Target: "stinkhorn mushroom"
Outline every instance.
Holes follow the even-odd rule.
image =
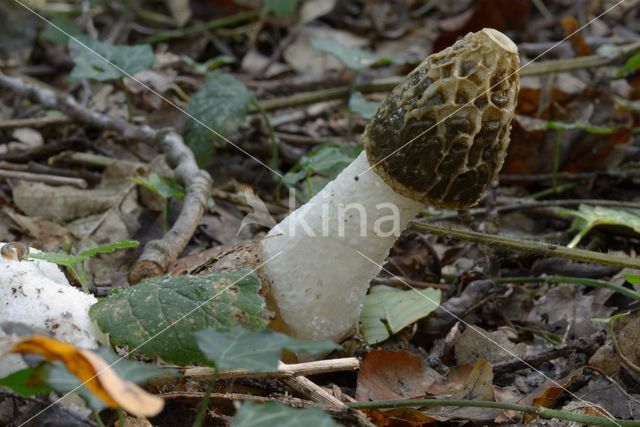
[[[268,300],[276,315],[276,327],[298,338],[311,340],[344,338],[356,325],[370,280],[376,275],[402,229],[427,205],[448,208],[463,209],[475,205],[501,168],[506,154],[519,85],[517,47],[507,36],[493,29],[484,29],[476,33],[470,33],[447,49],[427,57],[385,100],[367,126],[363,136],[365,151],[309,201],[274,227],[255,249],[256,258],[265,263],[258,273],[269,285]],[[248,260],[247,256],[237,256],[237,260]]]

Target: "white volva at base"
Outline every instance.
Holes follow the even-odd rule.
[[[85,348],[97,348],[99,333],[89,316],[89,308],[98,301],[94,296],[86,294],[71,285],[57,265],[43,260],[26,260],[20,261],[10,260],[0,257],[0,323],[9,322],[19,322],[31,327],[46,331],[54,338]],[[27,367],[18,354],[0,356],[0,378],[16,371]],[[4,332],[0,329],[0,337],[5,336]],[[39,252],[31,247],[30,252]],[[0,247],[5,243],[0,242]]]
[[[339,340],[349,333],[357,322],[370,281],[381,269],[361,255],[359,251],[381,265],[399,234],[425,205],[396,193],[370,166],[364,151],[334,180],[308,202],[272,229],[261,243],[265,259],[269,259],[278,253],[283,252],[264,267],[272,287],[271,291],[284,321],[296,337],[309,340],[330,339]]]

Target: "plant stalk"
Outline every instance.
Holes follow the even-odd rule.
[[[534,407],[517,404],[501,402],[446,399],[441,400],[437,399],[426,399],[422,400],[392,400],[365,402],[345,403],[348,407],[361,410],[388,408],[417,407],[437,407],[441,406],[452,407],[467,407],[490,408],[505,410],[511,410],[534,415],[540,418],[549,419],[557,419],[575,422],[590,425],[608,427],[640,427],[640,421],[632,421],[586,415],[558,410],[542,407]]]

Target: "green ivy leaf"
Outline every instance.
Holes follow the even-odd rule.
[[[88,36],[83,35],[68,39],[68,47],[76,65],[68,77],[75,80],[90,79],[101,81],[118,79],[150,68],[155,60],[155,56],[150,45],[121,46],[103,43]]]
[[[594,228],[600,225],[609,225],[626,227],[631,229],[637,233],[640,233],[640,210],[628,208],[611,208],[599,206],[584,205],[580,205],[578,210],[574,210],[559,208],[554,210],[557,215],[567,217],[573,217],[574,219],[568,231],[578,231],[575,237],[567,246],[574,247]]]
[[[228,330],[221,331],[210,328],[195,333],[199,347],[208,359],[219,369],[244,369],[252,372],[273,371],[277,369],[280,356],[283,350],[294,352],[302,352],[312,355],[330,351],[341,347],[332,341],[300,341],[280,333],[265,329],[256,331],[252,331],[240,326],[236,326]]]
[[[259,292],[261,285],[256,275],[247,270],[197,276],[164,276],[147,279],[132,287],[116,289],[110,296],[102,299],[90,308],[90,314],[103,332],[109,333],[113,342],[119,345],[126,345],[150,357],[160,356],[164,361],[182,365],[208,362],[197,346],[194,333],[205,328],[227,329],[239,324],[253,329],[266,327],[265,302]]]
[[[441,290],[430,288],[419,290],[403,290],[383,285],[379,285],[371,288],[365,299],[360,319],[366,342],[370,344],[375,344],[383,341],[407,326],[420,319],[425,317],[438,308],[441,298]]]
[[[267,11],[271,12],[277,17],[284,17],[291,16],[295,12],[298,0],[265,0],[264,5]]]
[[[13,373],[5,377],[0,379],[0,386],[8,387],[17,393],[23,396],[31,396],[40,393],[47,393],[51,391],[51,388],[43,384],[41,384],[38,378],[34,378],[35,370],[32,368],[26,368]]]
[[[373,66],[393,64],[403,64],[407,61],[399,57],[379,56],[358,48],[346,47],[335,40],[330,38],[311,38],[310,43],[313,48],[320,51],[328,53],[334,56],[347,67],[355,71],[359,71]]]
[[[360,92],[356,91],[351,94],[348,105],[349,110],[356,113],[360,114],[364,119],[369,119],[374,116],[380,104],[377,102],[367,101]]]
[[[218,71],[214,71],[207,75],[202,86],[191,98],[187,106],[186,111],[197,120],[190,118],[188,124],[188,131],[185,137],[186,143],[193,151],[200,165],[207,162],[212,156],[214,147],[213,142],[215,135],[208,129],[210,128],[223,135],[228,135],[236,131],[244,121],[249,104],[253,97],[252,92],[241,82],[232,76]]]
[[[231,423],[231,427],[295,427],[302,426],[325,427],[340,427],[330,416],[321,410],[316,408],[295,409],[278,402],[269,402],[260,404],[250,401],[243,404],[236,414]]]
[[[58,393],[64,394],[73,390],[81,386],[77,392],[87,403],[93,410],[100,411],[106,408],[106,405],[94,394],[81,385],[81,381],[74,375],[68,372],[63,362],[57,361],[45,363],[42,367],[37,370],[40,379]],[[159,368],[153,365],[149,364],[121,358],[109,349],[103,348],[94,351],[105,360],[120,377],[128,381],[138,384],[144,384],[153,379],[162,377],[177,376],[178,372],[176,370]]]
[[[339,144],[326,144],[317,147],[304,156],[283,178],[283,184],[287,186],[296,188],[296,197],[302,202],[306,202],[332,180],[359,155],[362,150],[361,146],[352,147]]]
[[[65,15],[60,14],[55,16],[52,20],[53,25],[47,25],[39,35],[40,39],[52,43],[64,45],[67,44],[70,36],[76,37],[82,34],[82,31]]]

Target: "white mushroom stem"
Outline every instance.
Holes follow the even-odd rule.
[[[303,206],[295,211],[270,231],[261,243],[265,260],[277,255],[275,259],[264,266],[279,313],[292,335],[301,338],[315,340],[328,338],[338,340],[348,334],[357,322],[370,280],[381,270],[375,263],[381,265],[399,234],[425,205],[398,193],[371,169],[364,151],[335,179]]]
[[[365,151],[333,181],[301,208],[291,214],[273,229],[260,244],[262,253],[257,259],[267,260],[260,274],[270,285],[270,304],[277,312],[273,327],[303,339],[341,339],[351,332],[358,319],[369,282],[378,272],[395,240],[413,217],[426,205],[459,209],[465,209],[477,203],[502,166],[509,141],[509,131],[517,100],[519,59],[516,45],[505,35],[493,29],[484,29],[476,33],[470,33],[449,48],[428,57],[388,96],[368,124],[363,135]]]

